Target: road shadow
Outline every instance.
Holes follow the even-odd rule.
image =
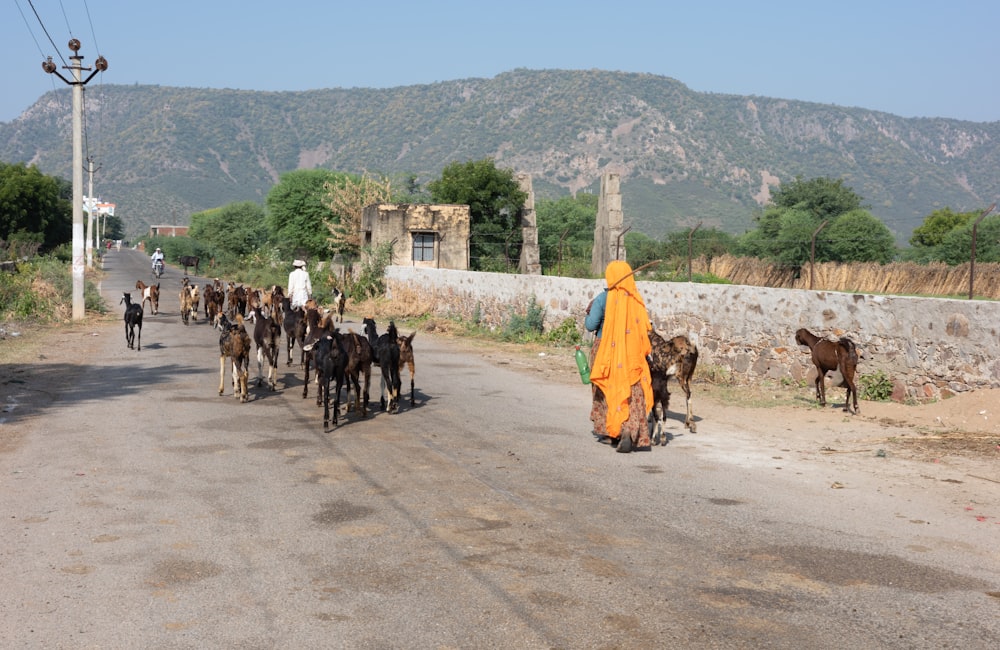
[[[196,375],[204,375],[204,368],[175,364],[169,364],[148,368],[139,368],[128,365],[83,365],[60,363],[39,364],[0,364],[0,424],[15,424],[27,418],[44,414],[49,411],[86,402],[106,400],[109,395],[122,396],[152,392],[160,385]]]

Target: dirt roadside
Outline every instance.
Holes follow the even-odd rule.
[[[857,454],[884,453],[912,460],[967,465],[968,471],[1000,483],[1000,390],[981,390],[960,394],[943,401],[916,405],[860,401],[860,415],[843,414],[843,390],[828,390],[833,399],[827,408],[820,408],[811,389],[775,384],[756,387],[717,385],[695,378],[693,401],[695,414],[705,427],[713,420],[738,422],[752,432],[758,430],[763,436],[777,429],[787,442],[824,453]],[[35,381],[47,364],[83,365],[93,355],[105,336],[123,336],[119,315],[113,312],[105,316],[93,315],[77,323],[43,328],[4,324],[0,348],[0,426],[6,413],[16,408],[23,414],[33,414],[52,400],[50,393]],[[447,324],[430,321],[423,325],[415,343],[419,354],[419,336],[443,336],[494,363],[568,384],[580,382],[570,349],[530,345],[519,345],[457,336]],[[19,445],[20,427],[0,427],[0,453],[13,451]],[[674,383],[671,416],[683,405],[683,395]],[[680,418],[669,423],[677,430],[681,427]]]

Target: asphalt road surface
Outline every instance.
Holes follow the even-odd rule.
[[[252,384],[246,405],[234,399],[227,372],[225,395],[219,396],[218,333],[203,320],[184,327],[177,310],[181,271],[171,265],[162,280],[160,315],[145,314],[141,352],[125,348],[123,325],[67,326],[66,344],[88,352],[82,362],[43,358],[30,381],[5,380],[0,475],[3,523],[0,535],[0,648],[997,648],[1000,644],[1000,526],[960,516],[938,480],[849,470],[788,451],[777,453],[755,447],[752,431],[767,432],[768,422],[720,422],[701,412],[697,434],[684,434],[678,413],[669,423],[675,437],[668,446],[624,455],[594,441],[588,419],[590,389],[504,364],[461,342],[420,332],[416,338],[416,404],[404,399],[397,415],[379,411],[377,378],[372,381],[373,411],[366,420],[350,412],[327,432],[313,398],[303,400],[301,368],[281,363],[276,393]],[[108,253],[101,290],[110,306],[151,273],[146,255],[126,250]],[[826,426],[851,426],[837,416]],[[836,479],[853,489],[831,489]]]

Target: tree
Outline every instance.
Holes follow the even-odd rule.
[[[301,250],[303,255],[324,258],[331,252],[330,231],[326,223],[337,220],[325,203],[327,183],[340,183],[346,174],[321,169],[292,171],[282,174],[279,181],[268,193],[266,200],[267,211],[266,222],[278,246],[298,255]]]
[[[497,168],[493,159],[488,158],[464,163],[455,162],[445,167],[440,178],[427,184],[432,200],[437,203],[470,205],[470,247],[471,267],[476,270],[508,268],[518,260],[521,240],[520,223],[520,213],[528,194],[521,190],[512,170]]]
[[[663,249],[661,254],[669,258],[688,260],[688,239],[690,234],[691,240],[692,257],[697,258],[703,256],[709,259],[728,253],[734,252],[737,242],[736,238],[732,235],[716,228],[700,228],[691,234],[690,229],[668,233],[663,242]]]
[[[795,208],[805,210],[811,214],[818,224],[856,209],[863,208],[861,197],[849,187],[844,185],[843,180],[819,177],[804,181],[800,175],[791,182],[780,186],[772,196],[773,206],[780,208]]]
[[[973,221],[954,229],[944,236],[938,249],[940,259],[950,265],[955,265],[969,262],[971,258],[972,232]],[[976,262],[1000,262],[1000,216],[994,216],[983,219],[977,227],[976,250]],[[981,212],[975,214],[977,219]]]
[[[326,191],[324,202],[334,217],[325,223],[329,231],[332,249],[348,257],[356,257],[362,245],[362,216],[365,206],[389,201],[391,196],[390,181],[384,178],[376,180],[366,174],[360,177],[344,175],[335,181],[328,181],[324,186]]]
[[[819,232],[815,240],[815,261],[880,261],[895,254],[888,229],[862,207],[862,199],[840,179],[816,178],[807,181],[797,176],[791,183],[781,186],[774,194],[772,202],[757,218],[758,227],[741,238],[736,249],[742,254],[760,257],[798,268],[812,259],[813,234]],[[873,242],[861,242],[858,233],[864,233],[874,238]],[[845,215],[851,215],[841,226],[833,227]],[[885,236],[888,232],[888,244]]]
[[[935,211],[923,219],[921,226],[915,228],[909,240],[910,244],[915,247],[934,247],[940,245],[947,234],[954,230],[974,221],[982,211],[957,213],[946,207]]]
[[[565,196],[558,199],[542,199],[535,204],[540,257],[543,268],[554,268],[562,261],[573,259],[585,259],[589,263],[593,245],[593,235],[596,223],[598,196],[592,193],[582,193],[575,196]]]
[[[71,186],[61,179],[42,174],[35,165],[27,166],[23,163],[13,164],[0,163],[0,240],[10,241],[15,240],[30,241],[40,245],[44,251],[72,241],[72,217]]]
[[[656,260],[663,258],[663,245],[647,235],[637,232],[629,232],[625,234],[624,241],[627,253],[627,257],[631,266],[635,268]]]
[[[890,262],[895,256],[895,240],[887,226],[864,209],[857,209],[838,216],[819,234],[826,242],[825,248],[828,252],[830,260],[840,262],[877,262],[883,264]]]
[[[193,214],[190,221],[189,236],[221,257],[232,259],[249,254],[264,244],[267,240],[268,231],[262,206],[253,202],[247,201],[229,204],[222,207]]]

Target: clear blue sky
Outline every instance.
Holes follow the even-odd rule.
[[[942,117],[985,122],[1000,120],[1000,0],[843,0],[839,2],[785,1],[648,0],[503,2],[286,0],[282,2],[212,0],[156,2],[140,0],[3,0],[0,16],[0,59],[3,63],[4,89],[0,94],[0,121],[11,121],[48,90],[68,87],[53,75],[44,74],[40,63],[50,54],[61,68],[70,36],[82,41],[83,65],[91,66],[99,53],[108,59],[110,68],[87,84],[157,84],[170,86],[272,90],[400,86],[473,77],[489,77],[515,69],[598,69],[649,73],[671,77],[697,91],[774,97],[879,110],[906,117]]]

